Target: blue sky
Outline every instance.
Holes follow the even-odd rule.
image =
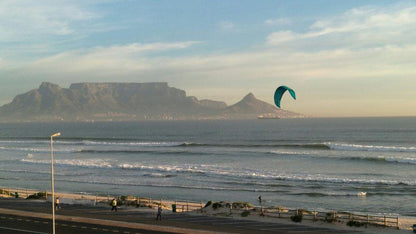
[[[284,99],[282,108],[313,116],[416,116],[416,1],[322,1],[195,1],[51,1],[3,0],[0,5],[0,104],[8,103],[16,95],[38,87],[43,80],[66,87],[76,82],[168,82],[171,86],[186,90],[188,95],[193,95],[200,99],[211,99],[224,101],[228,104],[233,104],[251,91],[260,99],[272,103],[273,91],[280,85],[288,85],[297,91],[298,100]]]

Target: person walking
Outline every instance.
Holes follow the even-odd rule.
[[[59,197],[56,197],[55,202],[55,210],[61,209]]]
[[[115,198],[112,200],[112,204],[111,202],[112,207],[111,211],[115,210],[116,213],[117,211],[117,200]]]
[[[258,198],[258,200],[260,204],[260,208],[261,216],[264,216],[263,206],[261,194]]]
[[[156,220],[160,220],[161,222],[161,220],[162,206],[161,208],[160,204],[158,207]]]

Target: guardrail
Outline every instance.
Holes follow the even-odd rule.
[[[302,216],[301,219],[316,221],[333,222],[344,222],[349,223],[354,226],[369,225],[376,225],[388,227],[395,227],[399,229],[399,216],[376,215],[348,212],[326,211],[322,211],[302,209],[288,209],[280,207],[273,207],[263,208],[262,206],[258,207],[248,207],[240,209],[233,209],[231,204],[228,209],[230,214],[236,214],[239,212],[252,210],[257,211],[262,215],[269,217],[284,218],[289,218],[297,216]],[[117,198],[119,205],[133,206],[138,207],[149,207],[154,208],[160,205],[166,210],[171,210],[175,212],[186,212],[200,210],[205,206],[202,202],[171,200],[156,199],[149,197],[119,196],[105,195],[107,196],[75,194],[56,193],[56,196],[65,199],[82,200],[84,201],[89,200],[91,204],[109,204],[113,198]],[[39,194],[44,195],[39,199],[48,199],[50,192],[31,189],[13,188],[8,188],[0,187],[0,195],[12,197],[27,198],[32,195]]]
[[[374,215],[358,213],[348,212],[326,211],[322,211],[302,209],[287,209],[279,207],[273,207],[265,208],[257,207],[254,209],[259,209],[261,213],[265,216],[281,218],[289,218],[299,216],[303,219],[315,221],[322,221],[331,223],[334,222],[344,222],[352,226],[372,225],[376,225],[388,227],[394,227],[399,229],[399,216],[378,215]]]
[[[157,199],[149,197],[120,196],[106,195],[98,195],[76,194],[59,193],[55,193],[55,197],[59,197],[61,199],[61,203],[65,203],[65,200],[70,200],[76,203],[81,203],[81,199],[84,204],[88,201],[90,201],[86,203],[95,205],[100,204],[109,204],[113,198],[117,199],[119,205],[133,206],[138,207],[147,207],[154,208],[160,205],[167,210],[175,210],[175,212],[187,212],[201,209],[205,203],[186,200],[175,200],[173,201],[169,200]],[[41,191],[32,189],[12,188],[8,188],[0,187],[0,195],[9,196],[7,197],[26,198],[32,196],[37,199],[43,199],[47,200],[51,197],[51,193],[47,191]]]

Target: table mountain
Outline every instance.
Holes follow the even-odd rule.
[[[171,87],[165,82],[151,83],[79,83],[73,84],[67,89],[51,83],[45,82],[38,88],[17,96],[10,103],[0,107],[0,120],[5,121],[55,121],[59,120],[70,121],[130,121],[150,119],[154,120],[169,119],[217,119],[240,118],[254,118],[261,114],[269,113],[283,117],[297,117],[297,114],[281,110],[265,102],[258,100],[250,93],[239,102],[231,106],[227,106],[224,102],[209,100],[199,100],[195,97],[186,95],[185,91]]]

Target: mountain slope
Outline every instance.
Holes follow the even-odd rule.
[[[17,96],[10,103],[0,107],[0,121],[52,121],[56,120],[73,121],[90,121],[94,120],[105,121],[115,120],[120,121],[126,120],[130,121],[152,119],[215,119],[238,118],[254,118],[260,114],[268,113],[281,114],[286,112],[278,109],[271,105],[257,99],[250,93],[239,102],[229,107],[223,102],[208,100],[199,100],[195,97],[187,96],[185,91],[171,87],[165,82],[155,83],[80,83],[72,84],[68,89],[62,88],[55,84],[44,82],[38,88]]]
[[[284,110],[278,108],[266,102],[262,101],[258,99],[251,93],[247,94],[242,100],[237,103],[226,108],[223,113],[233,118],[255,118],[260,115],[264,115],[272,117],[281,118],[294,118],[303,117],[302,115]]]

